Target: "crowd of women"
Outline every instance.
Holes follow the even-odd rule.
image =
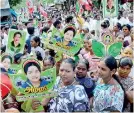
[[[25,59],[30,57],[35,58],[40,62],[42,67],[39,66],[38,62],[30,61],[33,64],[25,64],[22,70],[23,70],[31,81],[36,81],[36,79],[40,79],[40,72],[46,70],[55,66],[57,75],[56,82],[53,88],[53,90],[58,92],[58,96],[49,98],[42,98],[42,100],[34,99],[28,100],[24,102],[17,102],[14,96],[21,95],[13,87],[10,95],[9,99],[4,99],[7,95],[1,99],[2,111],[17,112],[36,112],[39,106],[43,106],[42,110],[37,112],[105,112],[103,111],[112,112],[133,112],[133,87],[134,89],[133,80],[133,64],[134,28],[133,24],[132,11],[127,15],[124,15],[124,11],[120,11],[118,18],[107,19],[100,22],[99,19],[99,15],[93,16],[80,15],[76,15],[73,13],[70,15],[63,14],[55,15],[44,21],[39,20],[38,26],[34,27],[34,17],[27,22],[17,23],[19,22],[12,22],[12,26],[1,26],[1,53],[2,55],[6,54],[5,56],[1,58],[1,78],[4,74],[6,75],[15,73],[10,69],[12,64],[19,64]],[[45,47],[43,44],[43,39],[52,37],[54,28],[58,30],[59,32],[65,28],[66,26],[72,24],[77,28],[76,33],[81,33],[84,36],[83,41],[84,42],[83,46],[77,54],[80,60],[75,61],[73,57],[63,54],[61,59],[57,62],[55,60],[56,51]],[[111,33],[115,37],[113,42],[122,42],[123,46],[120,53],[116,58],[112,56],[108,55],[103,58],[97,60],[92,59],[96,57],[92,49],[92,41],[93,39],[97,40],[101,42],[101,36],[105,33]],[[23,30],[27,32],[27,38],[26,40],[23,54],[17,54],[13,56],[7,54],[6,51],[6,47],[9,29]],[[25,88],[29,85],[36,87],[40,87],[47,83],[47,81],[43,82],[43,79],[38,83],[28,81],[29,84],[24,84],[23,87]],[[100,29],[98,29],[94,23],[97,23],[98,20],[100,23]],[[35,78],[31,77],[32,73],[36,74]],[[67,46],[71,46],[71,43],[68,43]],[[73,35],[75,34],[75,30],[71,30],[73,31]],[[68,33],[70,36],[66,37],[73,37]],[[37,70],[34,72],[32,71]]]

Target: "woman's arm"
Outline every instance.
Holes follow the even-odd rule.
[[[126,91],[126,94],[128,99],[130,103],[133,103],[133,94],[134,92],[132,91]]]

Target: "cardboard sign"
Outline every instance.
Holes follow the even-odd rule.
[[[30,98],[44,97],[45,94],[47,97],[54,96],[55,92],[52,92],[51,90],[53,87],[55,83],[56,79],[56,69],[55,67],[50,69],[48,69],[45,71],[41,71],[40,63],[35,59],[30,58],[25,61],[24,62],[22,68],[24,72],[23,73],[19,73],[10,75],[10,76],[12,83],[16,90],[17,90],[22,94],[21,96],[17,96],[17,101],[25,101],[29,99]]]
[[[103,18],[112,17],[117,17],[118,15],[118,0],[103,0]]]
[[[113,35],[109,33],[105,34],[102,36],[102,41],[105,45],[109,45],[113,43],[114,41]]]
[[[56,35],[58,34],[54,35],[53,36],[50,40],[45,40],[44,38],[44,45],[45,45],[49,48],[64,54],[66,54],[70,56],[74,56],[80,49],[81,45],[80,40],[79,42],[77,38],[74,38],[76,33],[75,28],[71,25],[70,25],[66,27],[64,31],[64,35],[62,38],[59,32],[59,36]]]
[[[18,53],[23,53],[25,44],[26,37],[26,33],[27,32],[18,30],[10,29],[8,35],[8,42],[6,48],[6,53],[8,53],[12,55],[14,55]]]
[[[108,47],[106,46],[108,45],[105,45],[102,43],[95,40],[93,40],[92,43],[92,49],[94,53],[96,56],[101,58],[107,56],[108,55],[112,55],[110,56],[117,57],[115,56],[119,55],[123,45],[121,42],[118,42],[113,44]]]

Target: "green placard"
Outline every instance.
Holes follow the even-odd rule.
[[[103,18],[112,17],[117,17],[118,15],[118,0],[104,0],[102,1],[103,5]]]
[[[58,35],[57,37],[58,34],[54,35],[55,34],[51,35],[54,36],[49,40],[45,40],[44,38],[44,45],[48,48],[52,49],[58,52],[69,55],[69,56],[73,56],[80,50],[82,42],[81,44],[81,41],[79,40],[80,38],[80,34],[78,39],[77,37],[76,39],[75,35],[76,31],[73,25],[70,25],[66,27],[64,31],[65,31],[64,34],[64,35],[62,38],[59,32],[59,37]]]
[[[41,68],[39,62],[35,59],[30,58],[25,61],[24,62],[22,66],[22,67],[24,70],[24,72],[15,74],[11,74],[9,75],[11,79],[12,83],[16,90],[17,90],[22,94],[24,95],[22,96],[17,96],[17,100],[20,101],[25,101],[29,99],[30,98],[34,98],[43,97],[45,94],[47,98],[49,96],[54,96],[53,92],[54,93],[56,93],[51,91],[51,90],[53,87],[55,83],[56,79],[56,67],[50,68],[52,69],[48,69],[44,71],[41,71],[40,73]],[[36,85],[34,84],[35,82],[36,84]],[[38,86],[38,87],[36,86],[37,84]]]
[[[26,33],[27,32],[18,30],[10,29],[8,35],[8,42],[6,48],[6,53],[8,53],[12,55],[14,55],[18,53],[22,53],[23,54],[25,43],[26,37]]]

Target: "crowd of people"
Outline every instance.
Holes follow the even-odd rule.
[[[133,11],[120,10],[118,17],[110,18],[103,19],[100,11],[94,8],[90,15],[85,13],[81,14],[77,14],[74,12],[66,13],[68,12],[63,12],[57,15],[52,15],[46,19],[43,20],[39,19],[37,26],[34,25],[35,15],[26,22],[13,21],[11,26],[5,25],[1,26],[0,32],[1,40],[1,61],[0,65],[1,71],[1,78],[3,74],[9,77],[8,74],[14,74],[13,70],[11,70],[11,64],[18,64],[22,63],[25,59],[30,58],[37,59],[41,65],[41,67],[39,67],[38,63],[33,61],[29,66],[28,62],[21,70],[25,72],[29,79],[28,84],[27,83],[23,85],[23,88],[26,88],[30,83],[31,86],[38,87],[45,84],[41,81],[35,85],[30,80],[34,80],[31,76],[32,71],[36,68],[36,77],[42,71],[44,71],[53,67],[56,67],[56,75],[57,75],[55,84],[52,90],[58,92],[58,96],[49,98],[42,98],[42,100],[34,99],[28,100],[24,102],[18,102],[15,98],[19,93],[13,86],[11,90],[10,95],[6,98],[8,94],[1,98],[2,111],[16,112],[83,112],[105,112],[103,111],[112,112],[133,112],[133,87],[134,89],[133,80],[133,60],[134,40]],[[57,51],[51,49],[46,47],[44,41],[45,38],[52,39],[53,35],[57,35],[56,40],[60,42],[63,41],[65,46],[71,46],[74,44],[70,42],[75,34],[82,34],[83,45],[77,54],[79,60],[75,60],[74,56],[70,56],[62,53],[62,58],[56,62],[55,58]],[[113,43],[119,42],[123,45],[119,55],[115,57],[108,55],[102,58],[97,58],[92,48],[92,44],[93,40],[95,40],[103,43],[101,36],[108,33],[112,34],[114,40]],[[8,40],[8,33],[9,29],[21,30],[27,32],[23,54],[19,53],[12,55],[6,53],[7,44]],[[64,33],[64,40],[57,36],[61,33]],[[15,40],[16,35],[22,38],[20,33],[13,34]],[[20,44],[12,43],[14,47],[19,47]],[[76,28],[67,28],[68,25],[72,25]],[[53,28],[57,30],[59,34],[54,33]],[[38,107],[42,106],[42,109],[39,111]],[[44,83],[47,84],[47,81]]]

